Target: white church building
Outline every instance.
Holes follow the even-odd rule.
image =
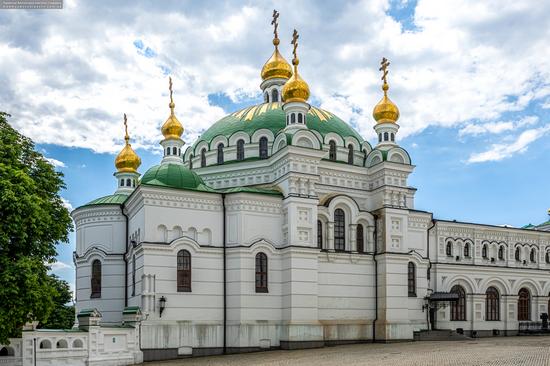
[[[184,356],[244,352],[275,348],[290,349],[358,342],[384,342],[412,340],[415,333],[430,329],[457,330],[471,336],[517,335],[522,322],[535,321],[548,310],[550,281],[550,224],[517,228],[439,220],[429,212],[414,209],[416,189],[407,183],[415,167],[408,153],[397,143],[399,108],[388,98],[387,59],[381,62],[383,96],[372,112],[378,141],[371,146],[355,129],[332,113],[309,104],[309,86],[299,75],[296,32],[291,66],[280,53],[275,16],[274,51],[261,72],[264,102],[234,112],[216,122],[186,149],[181,138],[184,128],[176,116],[170,79],[170,113],[161,130],[164,155],[159,164],[137,172],[141,162],[125,135],[126,145],[116,159],[116,191],[75,209],[72,213],[76,226],[76,312],[96,308],[105,327],[122,323],[124,309],[141,309],[139,345],[145,360],[166,359]]]

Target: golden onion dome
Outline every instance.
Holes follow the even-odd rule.
[[[137,153],[133,150],[129,141],[129,136],[127,130],[127,121],[126,116],[124,113],[125,135],[125,146],[117,156],[115,159],[115,166],[118,172],[136,172],[141,164],[141,160]]]
[[[292,69],[290,65],[284,58],[280,53],[278,49],[279,38],[273,39],[273,44],[275,45],[275,49],[272,55],[268,61],[264,65],[261,71],[261,77],[263,81],[271,79],[278,78],[289,79],[292,75]]]
[[[298,36],[296,29],[295,28],[293,35],[293,39],[291,43],[294,47],[293,48],[293,58],[292,62],[294,69],[293,75],[284,85],[282,89],[282,93],[283,101],[287,103],[290,102],[301,102],[306,103],[310,95],[309,85],[301,78],[298,72],[298,68],[299,60],[297,56]]]
[[[173,99],[172,80],[170,76],[169,81],[170,100],[169,107],[171,111],[170,115],[166,121],[161,127],[161,131],[165,139],[180,139],[184,131],[183,125],[179,121],[175,115],[174,109],[175,107],[175,102],[174,104]]]
[[[382,88],[384,92],[384,96],[373,109],[373,117],[377,123],[396,123],[399,118],[399,110],[395,103],[392,102],[387,95],[387,91],[389,87],[387,83],[384,83]]]

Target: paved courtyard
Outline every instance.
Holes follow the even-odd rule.
[[[416,342],[393,344],[367,344],[340,346],[309,350],[283,351],[274,351],[235,355],[206,357],[171,361],[146,363],[147,366],[159,365],[168,366],[199,366],[232,365],[236,366],[259,365],[312,365],[316,366],[333,365],[382,365],[386,366],[401,365],[515,365],[529,366],[534,365],[550,365],[550,337],[503,337],[501,338],[489,338],[466,341],[440,342]]]

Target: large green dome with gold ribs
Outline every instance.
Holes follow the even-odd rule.
[[[203,141],[210,143],[214,138],[221,135],[228,138],[235,133],[241,131],[251,136],[258,130],[263,129],[271,130],[275,136],[286,127],[286,120],[285,113],[282,109],[282,103],[274,102],[255,105],[230,114],[216,122],[201,135],[199,139],[195,142],[194,146]],[[345,139],[347,137],[355,137],[361,144],[364,140],[352,127],[332,113],[322,109],[312,106],[307,115],[306,122],[308,129],[318,131],[323,137],[330,133],[334,133]]]

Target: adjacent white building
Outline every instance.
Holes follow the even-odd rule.
[[[170,86],[170,116],[162,127],[164,156],[158,165],[146,169],[140,179],[140,160],[131,147],[126,133],[126,145],[116,161],[116,191],[111,195],[97,199],[73,211],[77,241],[75,253],[77,310],[96,308],[102,314],[103,325],[120,324],[126,307],[139,307],[143,313],[139,343],[145,360],[277,348],[291,349],[352,342],[412,340],[415,331],[434,329],[459,329],[479,335],[517,334],[520,321],[535,320],[548,310],[550,287],[550,233],[535,227],[523,229],[437,220],[429,212],[414,210],[415,189],[407,183],[414,166],[409,155],[397,142],[399,110],[388,97],[387,60],[383,60],[383,96],[373,113],[378,140],[374,147],[335,114],[308,104],[309,86],[299,75],[295,43],[292,67],[278,51],[279,40],[275,31],[274,52],[261,71],[264,102],[235,112],[214,123],[195,143],[184,150],[183,125],[177,120]]]

